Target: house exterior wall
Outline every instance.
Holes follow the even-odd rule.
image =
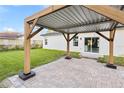
[[[47,36],[43,37],[43,48],[50,49],[55,49],[62,50],[66,50],[66,42],[63,36],[61,35],[55,35],[53,36]],[[45,43],[45,39],[47,39],[48,44],[46,46]]]
[[[100,56],[107,55],[109,54],[109,42],[107,40],[95,33],[81,33],[83,34],[78,34],[78,46],[73,46],[73,39],[70,43],[70,49],[71,51],[80,52],[82,56],[91,57],[96,58]],[[65,50],[66,52],[66,41],[63,36],[62,34],[58,34],[58,35],[45,36],[41,37],[43,38],[43,48],[50,49]],[[114,56],[124,56],[124,39],[123,41],[124,30],[117,30],[115,35],[114,44]],[[99,53],[85,52],[84,51],[84,43],[85,45],[84,41],[86,37],[87,38],[88,37],[99,37]],[[108,37],[109,37],[109,32],[100,32],[103,34]],[[45,39],[49,40],[48,41],[48,43],[49,44],[45,45]]]

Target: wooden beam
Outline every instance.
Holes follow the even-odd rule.
[[[120,10],[107,5],[84,5],[85,7],[96,12],[105,16],[113,20],[122,24],[124,24],[124,12]]]
[[[96,32],[96,33],[108,41],[110,41],[110,39],[101,33],[100,32]]]
[[[106,32],[110,30],[111,29],[103,29],[105,30],[100,30],[94,31],[96,30],[92,31],[78,31],[80,32],[77,31],[76,33],[89,33],[98,32],[98,31],[101,32]],[[76,32],[68,32],[71,34],[76,34],[74,33]]]
[[[63,8],[70,6],[68,5],[53,5],[39,12],[34,14],[35,15],[30,16],[25,19],[27,22],[34,20],[36,18],[42,17],[49,14],[59,10]]]
[[[24,37],[24,74],[26,74],[30,73],[30,39],[27,39],[27,38],[29,35],[31,31],[30,28],[30,24],[26,22],[25,21],[24,27],[25,25],[24,30],[25,28]]]
[[[70,41],[79,34],[77,33],[70,39],[68,40]]]
[[[40,27],[40,28],[31,34],[30,33],[27,39],[29,39],[36,35],[38,33],[44,28],[42,27]]]

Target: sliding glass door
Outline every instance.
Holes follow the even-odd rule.
[[[84,49],[85,52],[89,52],[98,53],[99,51],[99,38],[97,37],[88,37],[86,38],[85,39],[85,43],[84,46],[85,44]]]

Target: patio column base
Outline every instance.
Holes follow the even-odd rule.
[[[106,64],[106,67],[114,69],[118,69],[116,68],[118,67],[113,64],[108,64],[110,63]]]
[[[65,59],[72,59],[72,57],[70,56],[66,56]]]
[[[26,80],[36,75],[35,72],[31,71],[30,73],[26,74],[25,74],[22,72],[19,73],[19,78],[23,79],[21,80]]]

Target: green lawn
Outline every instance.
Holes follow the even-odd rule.
[[[124,66],[124,57],[118,57],[114,56],[114,63],[117,65]],[[108,56],[106,55],[102,57],[100,57],[98,58],[98,62],[105,63],[109,62],[108,61]]]
[[[10,51],[0,52],[0,81],[6,78],[7,77],[11,76],[18,73],[19,71],[23,70],[24,55],[24,51],[22,50],[12,50],[14,51]],[[32,49],[31,52],[31,68],[35,68],[34,67],[49,63],[50,62],[51,62],[65,55],[65,52],[63,51],[54,50],[42,49]],[[70,54],[73,56],[72,57],[80,58],[79,57],[79,53],[74,52]]]

